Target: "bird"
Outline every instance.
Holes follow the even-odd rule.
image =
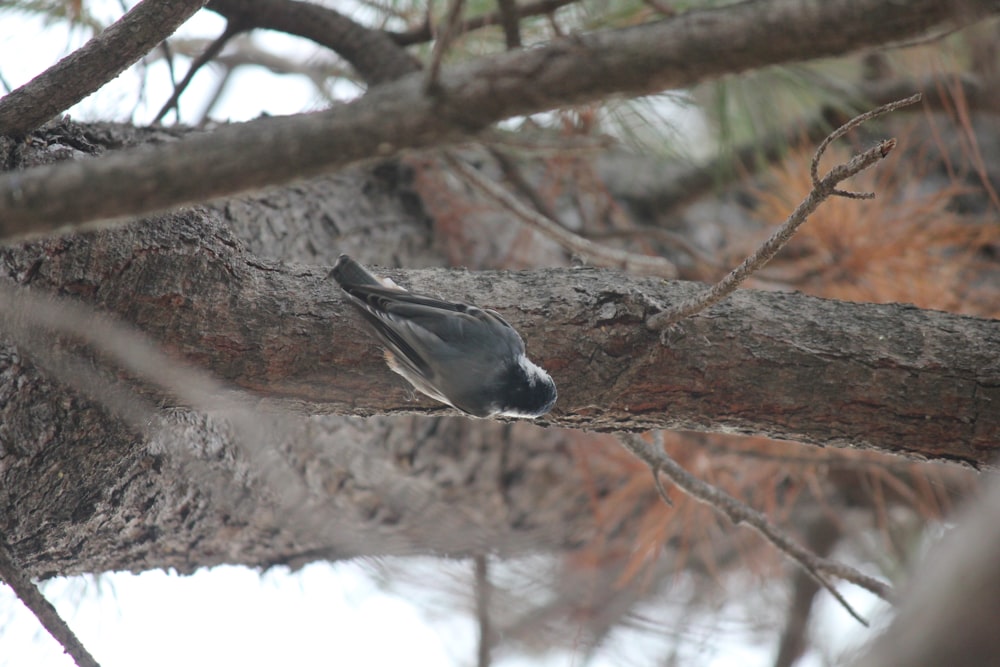
[[[390,369],[404,378],[418,391],[467,415],[479,418],[502,416],[533,419],[548,413],[557,401],[556,385],[550,375],[527,357],[523,340],[516,330],[495,311],[405,290],[386,278],[379,278],[346,254],[341,254],[328,275],[336,281],[351,303],[361,314],[383,347],[386,362]]]

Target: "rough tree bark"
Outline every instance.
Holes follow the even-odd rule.
[[[102,407],[67,390],[33,366],[16,345],[3,345],[0,368],[0,493],[7,512],[0,526],[21,562],[36,575],[172,566],[184,571],[215,563],[273,564],[381,553],[502,553],[575,548],[592,533],[592,520],[580,508],[588,492],[600,495],[621,480],[583,480],[574,467],[565,432],[535,426],[419,418],[396,421],[296,421],[275,411],[273,445],[324,517],[320,523],[283,514],[275,493],[230,446],[234,436],[225,423],[173,409],[158,417],[146,436],[127,429]],[[546,424],[610,430],[660,426],[761,433],[828,444],[874,446],[904,453],[984,464],[997,443],[1000,323],[895,305],[873,306],[749,291],[669,332],[664,344],[641,325],[653,301],[666,302],[696,289],[696,285],[633,279],[618,273],[578,269],[511,274],[432,271],[389,271],[404,285],[499,308],[524,333],[531,354],[550,369],[560,386],[560,404]],[[123,229],[29,243],[0,250],[3,280],[31,290],[71,295],[138,326],[177,357],[206,368],[268,406],[302,414],[447,413],[441,408],[419,400],[387,369],[370,337],[326,279],[326,268],[265,259],[247,250],[231,231],[239,228],[259,245],[328,263],[339,250],[365,245],[396,249],[386,238],[402,238],[407,252],[430,250],[427,218],[398,181],[401,173],[388,163],[373,173],[362,171],[145,221]],[[281,227],[289,213],[311,220],[304,233]]]
[[[979,466],[993,458],[1000,435],[1000,359],[1000,323],[897,305],[857,304],[812,298],[793,293],[741,292],[706,313],[676,325],[663,342],[643,325],[658,303],[676,302],[701,288],[696,284],[637,279],[610,270],[554,269],[520,274],[429,271],[388,272],[400,285],[498,309],[524,334],[530,354],[552,373],[561,391],[556,409],[539,423],[599,430],[689,429],[746,433],[827,445],[870,447],[907,455],[952,459]],[[137,326],[177,356],[274,405],[307,414],[448,413],[428,400],[411,400],[409,388],[385,367],[378,347],[326,278],[327,268],[273,263],[248,254],[227,232],[212,210],[189,210],[122,231],[34,243],[4,252],[6,271],[25,285],[78,296]]]
[[[0,351],[0,500],[4,508],[0,529],[32,576],[174,567],[183,572],[218,563],[268,565],[381,554],[448,553],[455,556],[486,552],[513,553],[577,547],[594,532],[592,517],[580,510],[590,493],[615,486],[619,480],[588,479],[587,492],[568,447],[581,445],[580,435],[523,424],[472,422],[460,418],[312,419],[276,414],[260,418],[280,467],[291,467],[293,485],[306,489],[312,513],[308,517],[274,499],[288,489],[273,488],[235,446],[240,436],[226,420],[168,407],[141,433],[129,429],[100,402],[88,400],[37,369],[23,348],[4,339]],[[391,262],[396,252],[419,263],[434,262],[429,221],[407,184],[407,170],[388,163],[226,202],[215,208],[149,220],[110,234],[88,234],[0,249],[1,280],[35,292],[52,291],[166,322],[188,307],[180,293],[151,295],[153,273],[171,277],[182,291],[234,268],[245,278],[247,269],[289,277],[288,267],[245,251],[234,230],[259,254],[330,263],[340,249],[364,254],[367,261]],[[64,126],[24,157],[33,162],[68,156],[77,135]],[[100,125],[90,137],[119,145],[163,135]],[[269,303],[293,313],[296,299],[280,305],[264,295],[213,293],[218,303],[245,299],[250,311]],[[317,268],[300,265],[291,271],[315,274],[328,307],[338,301]],[[314,342],[336,349],[337,339],[328,322]],[[208,322],[191,325],[224,347],[226,335],[216,338]],[[383,387],[394,383],[379,370]],[[349,349],[364,349],[359,339]],[[313,410],[300,403],[299,414]]]
[[[581,508],[620,485],[620,478],[582,475],[570,450],[601,439],[551,428],[557,424],[604,431],[663,427],[765,434],[820,444],[860,446],[984,466],[1000,441],[1000,323],[895,305],[869,306],[749,291],[671,330],[663,341],[642,326],[657,304],[684,298],[697,285],[651,281],[583,269],[520,274],[429,271],[389,272],[404,285],[499,308],[526,336],[531,354],[553,372],[562,391],[559,406],[543,426],[449,419],[442,408],[411,397],[324,275],[335,251],[379,242],[380,226],[393,229],[377,260],[392,265],[397,251],[408,267],[434,264],[427,219],[391,180],[401,172],[388,162],[381,177],[363,170],[147,220],[117,231],[48,240],[0,249],[0,279],[24,289],[72,296],[141,328],[177,358],[203,367],[260,402],[259,437],[295,488],[278,488],[234,444],[243,435],[221,416],[192,414],[149,386],[136,389],[165,406],[142,430],[128,429],[102,403],[85,399],[35,367],[20,343],[0,339],[0,503],[0,530],[27,571],[36,576],[172,566],[183,572],[218,563],[265,565],[382,554],[502,555],[573,550],[594,535],[594,518]],[[263,121],[186,141],[157,130],[158,149],[10,176],[0,186],[2,221],[30,226],[43,208],[55,222],[105,215],[126,181],[139,196],[109,214],[140,211],[311,174],[381,152],[466,137],[502,116],[605,95],[611,90],[642,92],[783,59],[833,53],[920,33],[959,12],[957,24],[998,8],[995,2],[970,1],[954,5],[915,0],[902,13],[891,2],[864,0],[845,13],[843,3],[751,2],[727,13],[696,13],[676,23],[578,39],[454,70],[439,100],[417,96],[417,78],[377,92],[346,111],[286,121]],[[51,157],[91,149],[104,140],[89,130],[50,143]],[[722,48],[690,57],[710,34],[730,34],[775,47],[756,51],[749,42],[722,39]],[[347,204],[342,185],[386,193]],[[314,418],[323,414],[394,414],[397,419]],[[17,145],[3,162],[30,166]],[[854,30],[829,31],[830,16],[850,22]],[[809,22],[810,30],[788,30],[789,15]],[[310,225],[288,229],[288,216],[308,218]],[[649,47],[671,34],[669,54]],[[289,257],[314,259],[317,265],[283,264]],[[385,134],[353,131],[388,124]]]
[[[896,305],[849,304],[788,293],[741,292],[705,314],[678,324],[663,343],[642,325],[657,303],[676,301],[699,289],[698,285],[635,279],[615,272],[579,269],[526,273],[388,272],[398,283],[449,298],[476,302],[500,310],[526,337],[530,354],[551,371],[560,388],[560,403],[541,423],[603,430],[677,428],[753,433],[820,444],[874,447],[898,453],[959,460],[981,466],[994,456],[1000,430],[1000,414],[993,408],[1000,399],[1000,323]],[[146,222],[146,228],[31,244],[3,253],[7,271],[32,287],[76,294],[140,328],[178,356],[276,405],[309,414],[445,413],[444,409],[424,400],[410,401],[408,387],[387,370],[372,339],[332,287],[322,267],[284,265],[258,259],[243,250],[207,211],[189,211]]]

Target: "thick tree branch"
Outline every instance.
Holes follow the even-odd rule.
[[[442,70],[438,95],[424,95],[420,73],[374,89],[357,102],[316,114],[255,120],[171,144],[112,154],[101,158],[30,170],[0,178],[0,238],[53,231],[65,225],[142,214],[330,171],[365,158],[466,139],[497,120],[602,98],[617,93],[636,95],[687,86],[703,79],[766,65],[839,54],[921,34],[940,24],[963,25],[999,8],[997,0],[966,0],[953,5],[935,0],[910,0],[903,4],[886,0],[842,0],[804,3],[787,0],[762,0],[710,10],[694,11],[659,22],[561,39],[535,49],[509,52]]]
[[[826,445],[870,447],[903,454],[988,465],[1000,441],[1000,322],[894,305],[853,304],[784,293],[740,291],[697,317],[682,321],[666,332],[667,345],[645,327],[650,303],[676,303],[703,289],[702,285],[635,278],[612,271],[560,269],[517,274],[446,271],[384,271],[404,287],[499,309],[524,335],[530,355],[551,372],[559,387],[560,401],[544,423],[600,430],[683,429],[751,433]],[[8,249],[1,254],[7,276],[29,275],[33,288],[87,294],[98,306],[138,326],[178,356],[261,398],[304,414],[447,413],[441,406],[413,397],[407,386],[387,369],[377,345],[327,280],[324,267],[288,266],[264,262],[238,249],[220,227],[206,233],[204,214],[189,212],[158,224],[139,247],[132,247],[127,232],[77,238],[71,243]],[[85,266],[93,256],[122,258],[99,266]]]
[[[100,88],[158,45],[204,5],[207,0],[178,0],[170,2],[155,0],[143,0],[120,19],[80,48],[20,88],[0,99],[0,135],[22,137]]]

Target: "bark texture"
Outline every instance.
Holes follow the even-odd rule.
[[[995,455],[1000,435],[1000,322],[918,309],[903,304],[854,304],[785,293],[743,291],[705,313],[676,325],[662,341],[643,327],[655,304],[674,302],[701,288],[698,284],[637,279],[610,270],[552,269],[532,272],[386,271],[401,286],[497,309],[523,334],[531,357],[551,372],[561,393],[555,410],[539,423],[598,430],[687,429],[759,434],[823,445],[871,447],[897,453],[985,464]],[[30,244],[2,253],[5,272],[36,289],[75,295],[138,327],[175,355],[272,404],[307,414],[448,413],[425,399],[414,400],[407,385],[387,369],[371,336],[326,277],[327,267],[280,264],[250,255],[207,210],[190,210],[129,228]]]
[[[32,576],[172,567],[184,572],[223,562],[263,566],[382,554],[511,554],[576,548],[596,530],[585,503],[621,482],[591,474],[585,484],[570,446],[607,440],[557,429],[450,418],[303,418],[314,409],[297,400],[296,414],[261,410],[249,435],[224,416],[194,414],[153,388],[118,378],[129,391],[160,402],[161,410],[139,429],[129,429],[106,407],[114,401],[88,399],[37,367],[25,350],[53,342],[47,335],[24,346],[5,338],[0,346],[0,505],[0,531]],[[435,263],[430,221],[409,186],[409,169],[388,163],[226,202],[216,207],[145,221],[112,233],[94,233],[0,249],[1,279],[31,291],[55,292],[107,307],[125,318],[142,313],[164,322],[193,307],[181,293],[213,294],[219,304],[245,300],[248,332],[261,314],[275,307],[297,321],[295,301],[255,301],[259,283],[241,296],[224,294],[237,274],[254,282],[289,271],[313,274],[328,306],[339,302],[319,267],[300,265],[292,270],[277,259],[289,257],[328,264],[343,250],[368,260],[391,264],[398,253],[419,264]],[[170,134],[106,125],[88,128],[88,139],[67,124],[21,157],[32,164],[145,140],[172,141]],[[340,348],[328,325],[308,332],[325,349],[371,351],[362,339],[350,348]],[[216,336],[210,323],[193,324],[197,338],[210,339],[238,354],[243,345],[228,335]],[[175,286],[166,292],[140,287],[159,273]],[[264,450],[248,457],[245,439],[259,441]],[[97,359],[87,367],[98,378],[105,363]],[[382,386],[400,388],[379,370]],[[61,338],[58,349],[71,349],[71,341]]]
[[[364,261],[394,262],[395,238],[422,263],[433,261],[431,223],[407,186],[407,170],[387,164],[144,221],[122,228],[0,248],[0,276],[8,284],[83,301],[139,327],[178,359],[202,366],[259,402],[258,440],[267,445],[262,458],[247,460],[239,432],[223,417],[192,414],[153,388],[129,383],[127,370],[116,381],[167,407],[139,431],[124,426],[101,401],[88,400],[37,369],[18,342],[5,341],[0,350],[0,500],[6,508],[0,527],[17,557],[34,576],[173,566],[182,572],[217,563],[274,564],[378,554],[509,554],[576,549],[595,533],[593,516],[584,508],[622,485],[621,475],[582,473],[573,449],[606,444],[604,438],[523,423],[509,424],[436,417],[448,412],[413,395],[387,368],[370,336],[325,276],[337,252],[377,247]],[[775,434],[824,443],[861,445],[983,464],[997,439],[998,323],[899,306],[872,306],[749,291],[671,331],[664,343],[644,329],[643,317],[699,285],[633,279],[618,273],[588,269],[474,273],[438,270],[385,272],[406,286],[497,308],[520,329],[534,358],[551,370],[560,388],[560,404],[546,424],[610,430],[663,426]],[[42,162],[90,148],[68,129],[26,159]],[[135,142],[142,137],[101,126],[88,136],[107,145]],[[402,419],[319,419],[319,413],[429,415]],[[269,250],[270,257],[312,258],[316,264],[289,264],[260,256]]]

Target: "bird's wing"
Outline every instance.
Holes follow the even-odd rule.
[[[478,329],[487,329],[482,333],[495,336],[499,333],[504,339],[521,339],[512,327],[497,312],[462,303],[452,302],[397,289],[368,285],[342,285],[343,289],[360,302],[366,310],[385,322],[414,331],[416,336],[432,335],[445,344],[461,348]]]

